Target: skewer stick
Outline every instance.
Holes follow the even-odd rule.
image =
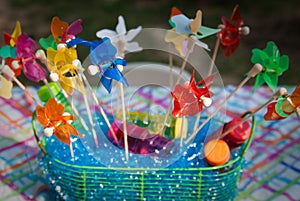
[[[184,126],[185,118],[183,115],[182,119],[180,131],[180,147],[182,147],[183,143],[183,136],[184,138],[183,133],[184,128],[185,124]]]
[[[86,93],[82,93],[86,109],[89,121],[90,124],[92,128],[91,127],[92,133],[96,147],[97,149],[99,146],[98,139],[95,129],[95,124],[94,124],[90,109],[89,103],[88,102]],[[82,78],[81,73],[78,73],[79,78],[82,83]]]
[[[216,58],[218,51],[220,43],[220,39],[217,35],[217,40],[215,45],[213,54],[210,66],[208,73],[208,76],[212,74],[213,68],[213,67],[215,64]]]
[[[169,77],[169,81],[170,89],[172,88],[173,82],[173,73],[172,75],[173,67],[173,55],[170,53],[171,49],[171,44],[169,44],[169,65],[170,69],[168,70],[170,70],[169,74],[170,72]]]
[[[128,159],[128,140],[127,131],[126,114],[125,104],[124,95],[123,84],[121,83],[119,83],[120,94],[121,98],[122,110],[123,128],[124,137],[124,141],[125,155],[127,161]]]
[[[38,101],[29,91],[28,89],[27,91],[27,88],[14,76],[12,77],[11,77],[16,84],[26,93],[28,94],[37,105],[40,105]]]
[[[197,115],[194,125],[193,132],[195,132],[198,126],[200,119],[201,115],[200,111]]]
[[[284,88],[280,88],[270,99],[263,104],[257,108],[252,112],[248,115],[242,118],[242,119],[239,123],[234,125],[234,126],[226,131],[227,132],[222,133],[221,137],[219,138],[222,138],[229,134],[230,132],[234,130],[246,121],[256,113],[266,106],[267,105],[274,100],[277,100],[279,96],[282,96],[287,94],[287,90]]]
[[[2,65],[2,68],[0,69],[2,73],[6,75],[6,76],[14,81],[24,92],[28,94],[37,105],[40,105],[38,101],[27,89],[16,77],[14,72],[6,65]]]
[[[77,118],[79,118],[80,121],[85,130],[88,131],[89,129],[86,123],[82,117],[80,116],[78,111],[71,100],[70,101],[70,97],[61,86],[59,82],[57,81],[56,80],[56,84],[60,87],[61,91],[64,95],[66,98],[68,102],[71,106],[74,113]]]
[[[52,97],[54,97],[56,99],[55,95],[54,95],[53,91],[50,86],[46,78],[44,79],[43,80],[43,81],[47,88]]]
[[[69,146],[70,152],[72,159],[74,159],[74,153],[73,148],[72,141],[71,141]]]
[[[115,142],[119,143],[118,142],[118,138],[117,140],[116,134],[111,125],[106,114],[100,104],[98,99],[87,79],[85,75],[82,73],[81,75],[83,80],[85,84],[88,88],[92,95],[93,99],[96,103],[97,106],[99,110],[101,115],[103,116],[104,120],[106,123],[108,127],[114,138]]]
[[[264,69],[263,68],[260,64],[255,64],[249,72],[247,76],[235,89],[232,93],[227,96],[223,102],[219,104],[219,105],[213,113],[209,115],[209,117],[194,131],[186,141],[185,143],[188,144],[197,134],[214,116],[227,102],[240,88],[246,84],[246,82],[253,77],[254,77],[260,72]]]

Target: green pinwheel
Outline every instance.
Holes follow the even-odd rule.
[[[289,61],[288,55],[284,55],[280,56],[280,53],[278,48],[274,42],[270,40],[267,44],[266,48],[262,50],[256,48],[252,50],[253,54],[251,58],[251,62],[254,64],[258,63],[262,65],[265,69],[263,71],[257,74],[256,79],[253,90],[255,92],[258,87],[265,83],[275,92],[278,82],[278,76],[279,76],[288,69]]]

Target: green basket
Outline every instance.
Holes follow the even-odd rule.
[[[192,168],[149,168],[145,169],[141,168],[112,168],[92,166],[82,166],[69,164],[55,158],[46,152],[43,143],[39,138],[36,127],[35,116],[34,113],[32,122],[33,130],[39,146],[44,153],[42,159],[47,176],[51,180],[49,183],[53,188],[61,192],[61,194],[65,195],[67,200],[161,200],[218,200],[223,201],[228,200],[232,200],[236,197],[238,182],[241,174],[244,155],[249,147],[252,141],[255,128],[255,117],[252,118],[252,128],[250,138],[240,147],[238,156],[224,165],[212,167]]]

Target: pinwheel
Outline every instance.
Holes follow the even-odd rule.
[[[289,61],[288,55],[284,55],[280,56],[280,53],[278,48],[274,42],[270,41],[269,43],[268,41],[266,48],[262,50],[256,48],[252,50],[253,56],[252,54],[251,61],[253,64],[258,63],[262,65],[264,69],[262,72],[258,73],[253,89],[253,91],[257,91],[255,90],[264,83],[265,83],[274,91],[275,91],[278,83],[278,77],[284,72],[288,69]]]
[[[54,39],[53,35],[50,35],[46,38],[40,38],[39,42],[42,47],[46,50],[51,47],[52,48],[55,50],[57,49],[57,45],[55,40]]]
[[[250,79],[254,77],[263,70],[263,67],[259,64],[255,64],[250,70],[247,74],[247,75],[232,92],[220,103],[218,105],[216,109],[210,114],[208,118],[205,119],[199,127],[195,128],[194,127],[194,131],[185,142],[186,144],[192,141],[193,139],[202,128],[217,114],[228,101],[239,89],[247,83]],[[197,124],[196,126],[198,126]],[[228,132],[230,132],[229,130]]]
[[[123,75],[121,71],[122,71],[124,66],[126,66],[126,62],[124,59],[120,58],[115,58],[116,53],[117,51],[115,47],[111,43],[110,39],[105,37],[101,40],[99,45],[95,48],[93,50],[90,54],[90,58],[92,63],[100,67],[101,71],[100,81],[108,92],[110,93],[112,88],[112,80],[115,80],[125,85],[125,86],[129,86],[126,79]],[[98,70],[94,68],[92,68],[96,66],[90,66],[89,69],[91,73],[91,74],[95,74]]]
[[[18,76],[20,75],[22,70],[22,66],[20,65],[12,65],[15,60],[17,63],[16,54],[16,49],[15,45],[18,38],[22,33],[21,26],[19,21],[18,20],[12,34],[11,35],[6,32],[4,32],[4,41],[6,45],[5,45],[1,48],[0,49],[0,55],[5,61],[6,65],[8,65],[14,72],[16,76]]]
[[[221,18],[223,25],[220,25],[221,29],[221,31],[218,35],[220,42],[221,49],[222,49],[226,57],[229,57],[238,47],[240,43],[240,36],[243,35],[248,35],[249,33],[249,29],[246,25],[245,27],[244,24],[243,20],[241,17],[239,7],[237,4],[234,9],[231,17],[230,20],[228,19],[224,16]]]
[[[202,39],[212,35],[220,31],[219,29],[214,29],[203,26],[202,25],[202,12],[199,10],[197,11],[195,19],[193,20],[184,15],[184,14],[175,7],[173,7],[171,11],[171,14],[169,22],[173,29],[167,32],[165,39],[166,42],[172,42],[175,46],[176,50],[177,49],[181,56],[185,56],[187,53],[187,43],[186,41],[190,35],[194,36],[198,39]],[[197,40],[194,40],[195,43],[204,48],[208,49],[208,46],[206,44],[201,42]]]
[[[73,38],[83,30],[81,29],[83,29],[81,25],[82,21],[83,20],[79,19],[75,21],[71,24],[70,25],[66,22],[62,21],[56,16],[57,17],[53,17],[51,24],[51,32],[53,36],[53,37],[57,44],[62,43],[66,43],[68,40]]]
[[[207,107],[211,105],[211,98],[213,94],[208,90],[211,85],[215,75],[213,74],[208,77],[205,79],[198,82],[194,82],[194,72],[193,70],[190,80],[190,82],[184,86],[177,84],[174,89],[175,90],[171,92],[171,95],[174,100],[174,107],[172,113],[172,115],[176,117],[180,117],[188,115],[189,116],[193,116],[202,111],[203,107],[203,105]],[[203,85],[201,86],[203,87],[198,87],[199,84]]]
[[[264,119],[267,120],[279,120],[284,119],[291,115],[292,113],[297,112],[297,114],[299,114],[300,98],[300,85],[298,85],[295,89],[292,94],[288,95],[285,95],[278,98],[277,102],[270,103],[267,107],[267,112],[264,116]]]
[[[47,102],[44,108],[40,105],[39,104],[36,108],[36,115],[37,119],[41,124],[44,128],[44,133],[47,137],[51,137],[53,133],[57,138],[58,140],[67,145],[71,147],[70,148],[71,156],[74,157],[71,140],[71,135],[73,135],[81,138],[84,136],[76,130],[69,122],[75,119],[75,117],[68,114],[64,113],[64,106],[56,101],[55,98],[50,98]]]
[[[23,70],[24,75],[29,79],[35,82],[38,82],[46,79],[46,73],[45,69],[43,69],[37,61],[37,59],[35,55],[35,42],[31,38],[27,36],[28,35],[24,33],[19,36],[17,41],[16,42],[16,50],[17,58],[19,62],[18,63],[14,62],[13,63],[14,68],[16,66],[21,65]]]
[[[47,52],[48,66],[48,67],[51,72],[50,77],[51,77],[53,81],[58,81],[63,89],[70,95],[72,95],[74,89],[84,94],[85,92],[83,84],[79,78],[78,76],[78,72],[77,71],[83,70],[82,68],[75,66],[72,62],[77,59],[77,53],[75,49],[74,48],[70,48],[62,47],[63,48],[58,48],[58,50],[54,50],[53,48],[48,48]]]
[[[125,23],[123,16],[119,16],[118,19],[118,23],[116,26],[116,31],[107,29],[103,29],[97,32],[96,35],[97,37],[102,38],[107,37],[111,40],[113,45],[118,48],[117,49],[117,56],[124,57],[124,53],[127,52],[134,52],[141,51],[142,49],[137,42],[132,42],[133,38],[134,38],[141,32],[142,28],[143,27],[139,26],[137,28],[127,31]]]
[[[195,19],[191,19],[186,16],[179,10],[175,7],[173,7],[171,11],[171,14],[169,22],[172,27],[175,28],[176,33],[188,35],[194,35],[198,39],[202,39],[212,35],[220,31],[219,29],[215,29],[203,26],[202,25],[202,12],[199,10],[197,11]]]
[[[21,26],[19,21],[17,21],[13,32],[11,35],[6,32],[4,32],[4,38],[5,44],[6,44],[13,47],[14,45],[15,47],[15,44],[18,38],[22,33]]]
[[[214,78],[214,73],[205,79],[200,81],[196,83],[194,80],[194,69],[190,79],[190,82],[185,84],[185,86],[180,86],[182,85],[177,84],[174,89],[171,93],[171,95],[174,100],[174,107],[172,113],[173,116],[178,117],[182,117],[183,119],[181,127],[180,136],[180,146],[182,146],[184,124],[183,126],[185,116],[193,116],[199,113],[203,109],[203,105],[209,107],[212,102],[211,98],[213,94],[209,91],[209,87],[210,87]],[[196,120],[196,124],[198,125],[199,120]],[[201,84],[203,86],[198,86]]]

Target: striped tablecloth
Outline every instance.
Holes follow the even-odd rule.
[[[288,119],[277,122],[267,122],[263,121],[263,116],[265,109],[256,115],[258,124],[255,134],[255,138],[251,146],[246,155],[246,162],[239,187],[239,195],[236,200],[276,200],[280,201],[289,200],[293,201],[300,200],[300,121],[295,114]],[[34,200],[34,196],[46,188],[42,173],[38,163],[39,151],[31,127],[31,117],[34,106],[28,107],[23,97],[23,92],[18,88],[13,88],[13,97],[9,100],[0,98],[0,190],[0,201],[5,200]],[[247,110],[260,104],[267,100],[273,93],[267,88],[261,87],[253,96],[252,91],[252,87],[243,87],[230,101],[226,108],[221,112],[225,113],[229,119],[242,113]],[[141,93],[140,95],[146,103],[150,99],[163,107],[167,107],[168,103],[158,95],[149,95]],[[225,92],[230,93],[234,88],[234,86],[225,86]],[[105,96],[100,92],[96,95],[105,101]],[[34,94],[36,94],[36,88],[32,87],[28,89]],[[294,87],[287,87],[290,92]],[[215,94],[218,94],[218,89],[215,89]],[[111,109],[106,106],[106,110]]]

